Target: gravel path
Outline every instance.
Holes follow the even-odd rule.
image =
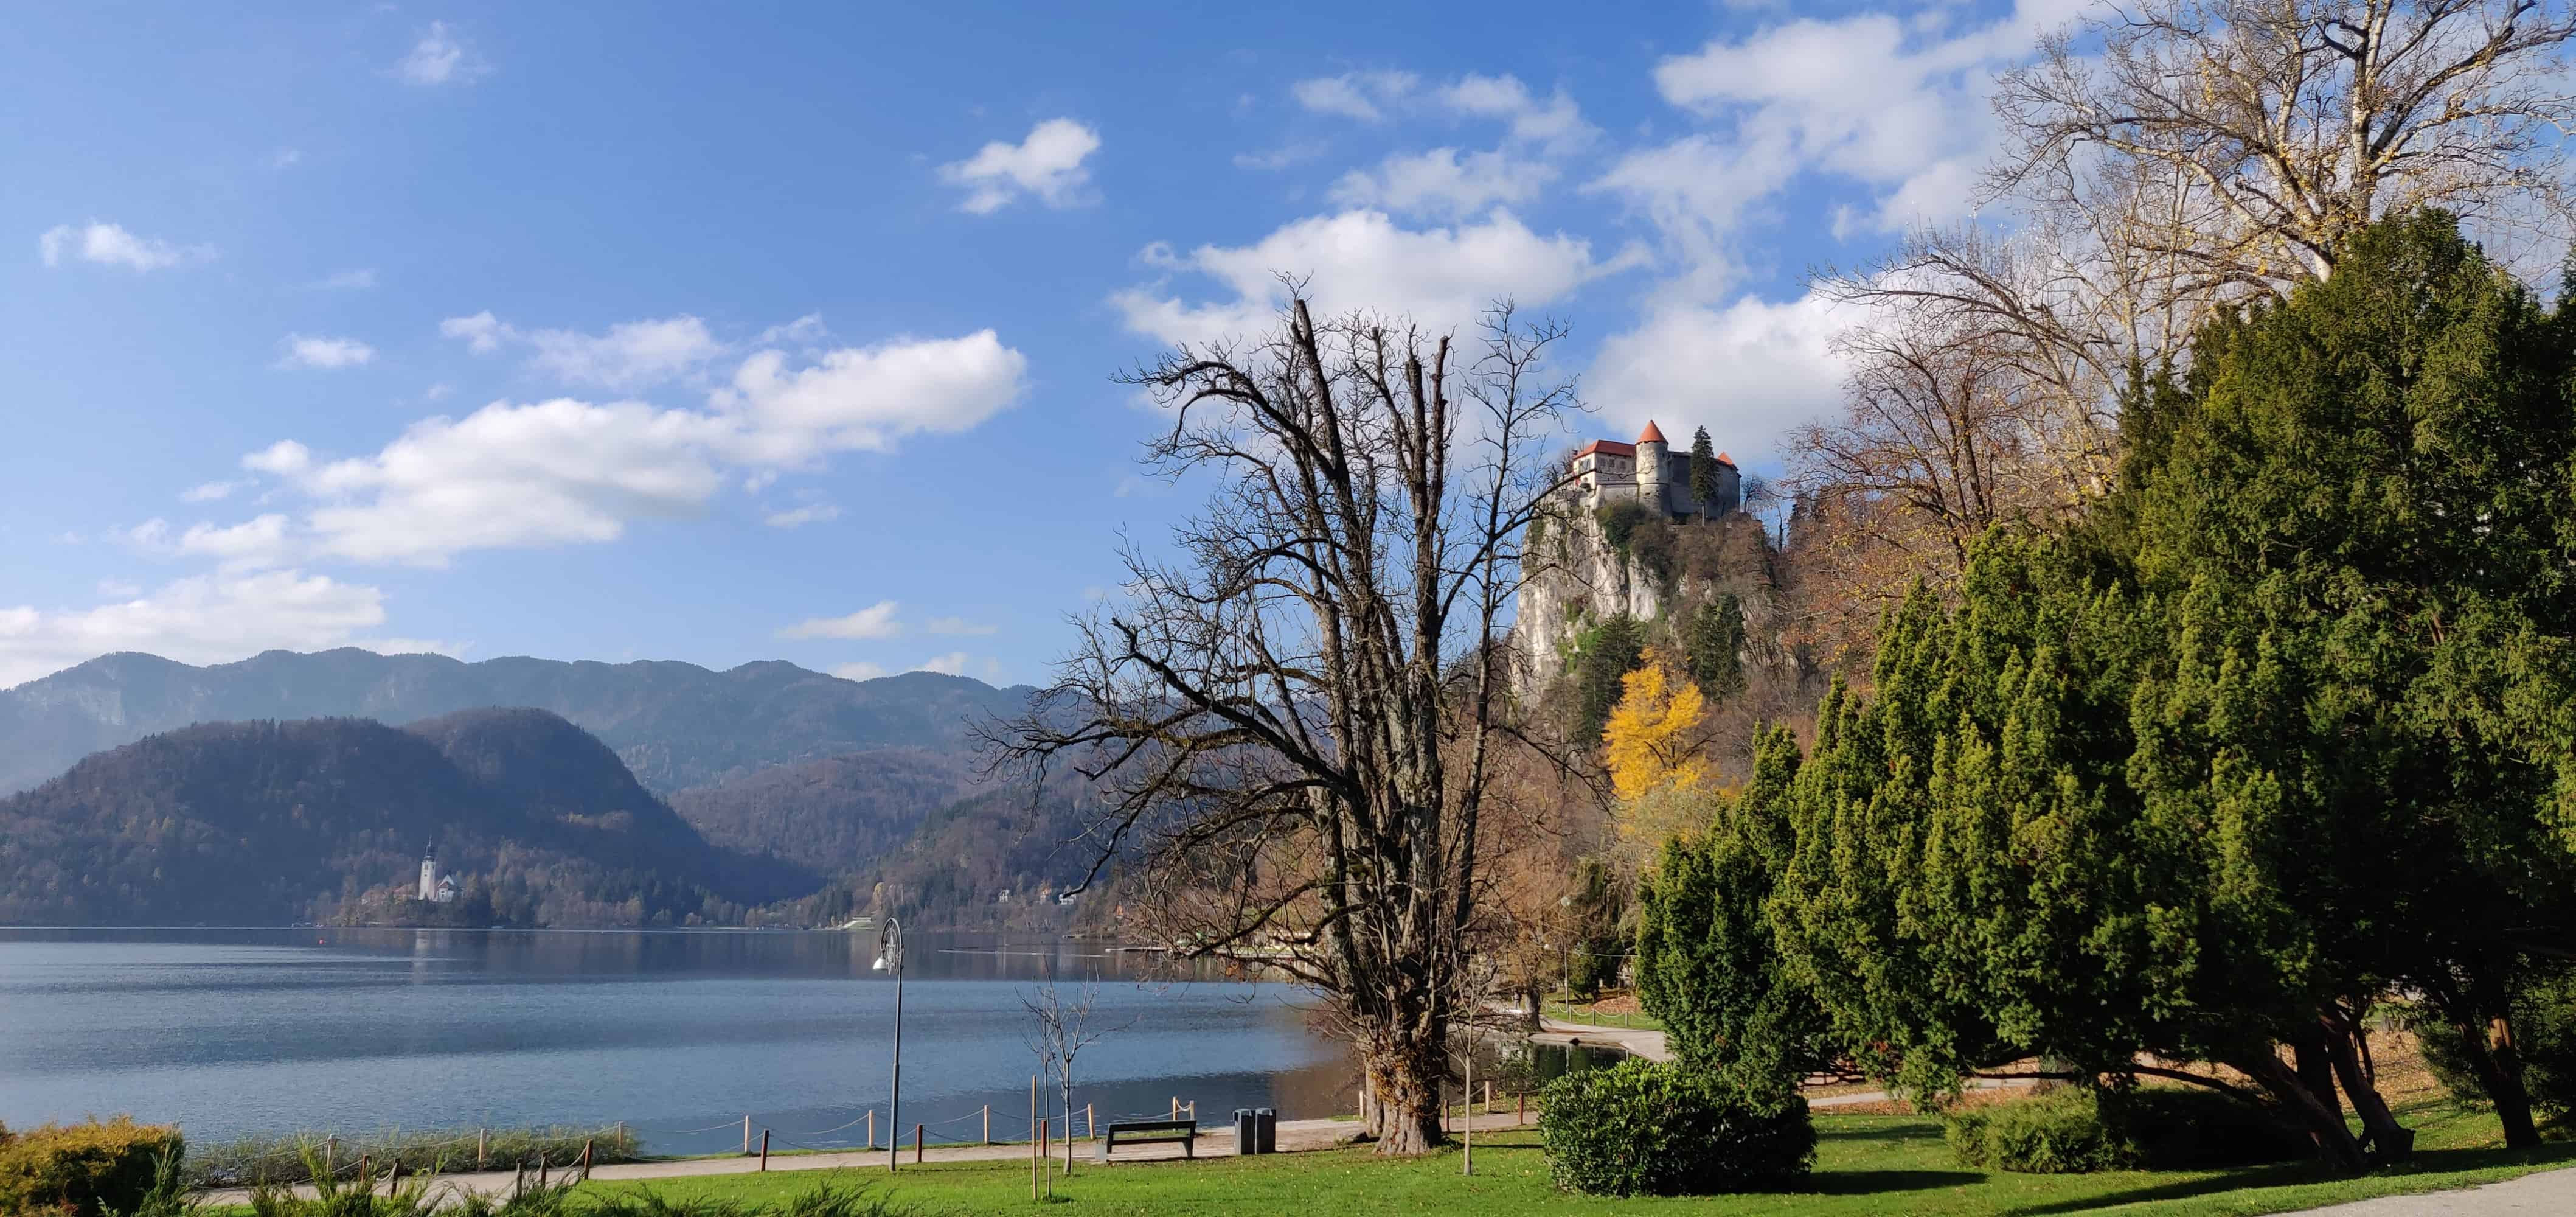
[[[2560,1217],[2576,1212],[2576,1168],[2564,1168],[2527,1175],[2508,1181],[2459,1190],[2384,1197],[2305,1211],[2318,1217],[2505,1217],[2509,1214]]]

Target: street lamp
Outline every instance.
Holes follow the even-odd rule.
[[[889,915],[880,932],[879,955],[873,966],[874,970],[891,970],[896,982],[892,1075],[889,1120],[889,1172],[897,1170],[897,1146],[899,1142],[900,1058],[900,1038],[903,998],[903,941],[899,920]]]

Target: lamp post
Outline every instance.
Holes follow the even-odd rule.
[[[900,1060],[900,1038],[903,998],[903,941],[899,920],[889,915],[880,932],[880,953],[873,967],[878,970],[891,970],[896,982],[893,1052],[889,1122],[888,1168],[890,1172],[897,1169],[897,1145],[899,1140]]]

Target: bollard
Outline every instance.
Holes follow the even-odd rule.
[[[766,1172],[769,1153],[770,1130],[763,1128],[761,1135],[759,1172]]]
[[[875,1127],[873,1109],[869,1108],[865,1113],[866,1121],[866,1144],[869,1149],[874,1149],[874,1131]]]
[[[1094,1114],[1094,1103],[1086,1102],[1085,1113],[1086,1137],[1096,1139],[1097,1135]]]
[[[922,1124],[917,1123],[915,1140],[916,1158],[916,1165],[923,1163],[924,1147],[924,1128]]]
[[[1170,1109],[1168,1119],[1177,1120],[1179,1116],[1180,1103],[1176,1096],[1172,1096],[1170,1102]]]
[[[988,1147],[991,1143],[990,1126],[990,1103],[983,1105],[982,1112],[982,1144]]]
[[[751,1118],[748,1114],[743,1117],[742,1124],[743,1129],[742,1138],[742,1155],[747,1156],[752,1152],[751,1139]]]
[[[1484,1109],[1487,1114],[1491,1114],[1494,1106],[1493,1083],[1488,1079],[1484,1086]]]

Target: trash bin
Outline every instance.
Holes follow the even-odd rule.
[[[1233,1110],[1233,1119],[1235,1135],[1235,1152],[1239,1155],[1250,1155],[1260,1152],[1258,1127],[1254,1109],[1238,1108]]]
[[[1259,1108],[1254,1111],[1256,1126],[1255,1138],[1258,1153],[1269,1154],[1276,1152],[1276,1125],[1275,1110],[1270,1108]]]

